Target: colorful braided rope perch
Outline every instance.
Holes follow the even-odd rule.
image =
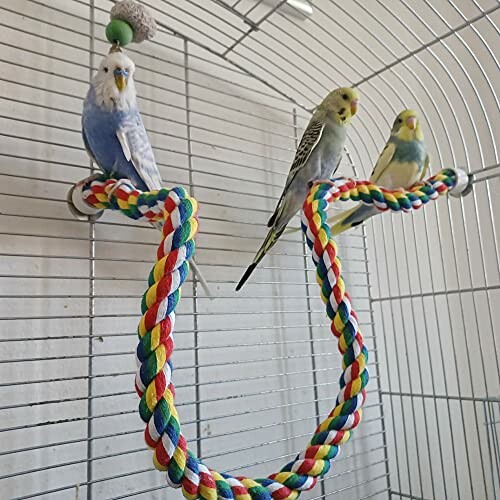
[[[368,182],[342,178],[334,180],[332,184],[319,184],[312,188],[303,206],[302,225],[317,271],[317,279],[331,324],[331,331],[338,340],[338,347],[343,356],[343,372],[340,378],[340,389],[335,406],[326,419],[319,425],[305,450],[278,472],[266,478],[252,479],[244,477],[234,477],[211,470],[189,450],[182,434],[175,404],[171,357],[174,347],[172,335],[175,319],[175,308],[180,298],[180,288],[188,273],[188,261],[195,251],[194,237],[198,228],[197,203],[183,188],[165,189],[155,192],[141,193],[129,184],[122,184],[108,197],[116,181],[100,178],[81,188],[79,194],[89,208],[119,210],[130,218],[148,221],[164,220],[163,235],[157,253],[157,261],[149,275],[148,288],[142,299],[142,316],[138,329],[137,363],[136,390],[140,397],[139,414],[146,424],[145,441],[154,451],[153,461],[157,469],[167,471],[167,482],[174,487],[181,487],[186,499],[294,499],[303,491],[313,488],[319,478],[326,474],[341,445],[348,441],[352,431],[360,423],[368,378],[367,364],[368,354],[341,273],[341,264],[326,219],[329,204],[338,200],[352,200],[372,203],[380,210],[408,211],[419,208],[429,201],[454,189],[461,191],[467,186],[462,171],[447,169],[428,179],[427,184],[412,188],[409,192],[393,192],[382,189]]]

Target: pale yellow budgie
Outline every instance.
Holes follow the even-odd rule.
[[[299,211],[307,195],[311,182],[331,177],[338,167],[343,153],[346,136],[346,126],[357,111],[359,98],[356,90],[349,88],[339,88],[329,93],[315,111],[302,137],[287,178],[285,186],[274,213],[268,222],[269,232],[252,262],[236,287],[237,291],[241,288],[266,253],[277,241],[294,215]]]
[[[409,188],[418,182],[423,180],[427,174],[429,166],[429,159],[417,112],[410,110],[405,110],[398,115],[391,130],[391,135],[374,168],[369,181],[387,189]],[[372,205],[367,205],[360,203],[355,207],[328,219],[331,229],[331,235],[337,235],[361,223],[380,212]]]

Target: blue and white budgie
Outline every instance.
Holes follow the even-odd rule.
[[[242,287],[269,249],[273,247],[294,215],[300,210],[310,188],[312,182],[331,177],[337,169],[342,158],[346,136],[346,126],[357,112],[359,99],[358,93],[353,88],[341,88],[331,91],[316,109],[303,135],[299,145],[282,193],[274,213],[268,222],[269,232],[253,261],[246,271],[236,287],[237,292]]]
[[[375,166],[370,177],[370,182],[389,189],[396,189],[401,188],[408,189],[416,183],[423,180],[427,174],[429,166],[429,157],[417,113],[411,110],[404,110],[396,118],[392,128],[390,137]],[[360,204],[327,220],[331,225],[331,234],[336,235],[362,223],[380,212],[372,205]]]
[[[133,78],[135,66],[132,60],[121,51],[114,51],[104,58],[91,84],[84,103],[82,119],[82,134],[85,146],[90,157],[105,174],[118,179],[128,179],[139,189],[143,191],[162,189],[162,182],[150,143],[137,106],[135,85]]]
[[[104,173],[119,180],[114,189],[118,187],[121,179],[129,179],[139,190],[146,191],[162,189],[162,179],[156,164],[152,148],[140,115],[137,105],[134,79],[135,63],[119,49],[113,47],[110,53],[105,57],[92,81],[84,102],[82,121],[82,134],[86,150],[93,161]],[[206,293],[210,295],[207,284],[197,268],[196,264],[192,260],[192,265]],[[153,224],[161,230],[161,223]]]

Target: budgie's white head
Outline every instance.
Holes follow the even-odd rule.
[[[120,51],[114,51],[107,55],[102,61],[92,83],[95,91],[96,103],[99,105],[111,110],[126,110],[135,105],[136,101],[136,92],[133,77],[135,70],[135,64],[130,58]]]
[[[343,87],[334,90],[328,94],[319,106],[316,112],[325,113],[338,124],[345,125],[349,123],[353,116],[357,113],[359,100],[359,95],[355,89],[347,87]]]

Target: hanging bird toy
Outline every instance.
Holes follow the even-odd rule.
[[[146,8],[132,0],[124,0],[114,5],[110,13],[111,20],[106,29],[106,38],[113,44],[117,44],[122,47],[127,45],[132,42],[136,43],[140,43],[147,40],[152,40],[156,34],[157,30],[157,26],[155,20]]]

